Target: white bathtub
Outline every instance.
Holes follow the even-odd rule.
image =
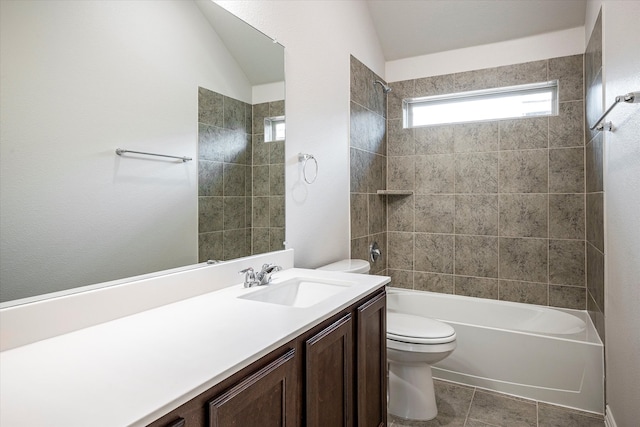
[[[604,410],[603,381],[603,346],[586,311],[560,309],[541,306],[427,292],[390,288],[388,292],[388,310],[438,319],[454,326],[457,336],[457,348],[450,356],[433,366],[433,377],[492,390],[531,399],[602,414]]]

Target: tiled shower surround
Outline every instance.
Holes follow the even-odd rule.
[[[385,272],[387,251],[386,232],[387,217],[385,196],[376,195],[377,190],[384,189],[386,185],[387,152],[386,141],[386,98],[380,85],[374,84],[375,80],[383,80],[351,55],[350,126],[350,177],[351,257],[358,259],[369,259],[369,244],[377,242],[383,253],[383,258],[372,264],[371,274],[379,274]]]
[[[267,103],[255,104],[253,108],[253,118],[252,199],[253,206],[252,227],[252,253],[255,254],[284,249],[285,231],[285,141],[264,142],[264,117],[285,116],[284,101],[276,101]]]
[[[210,259],[225,260],[273,250],[282,249],[284,238],[284,142],[264,143],[263,119],[266,115],[284,115],[284,101],[253,105],[199,87],[198,197],[199,223],[199,262]],[[271,114],[272,110],[279,114]]]
[[[387,203],[387,270],[394,286],[447,293],[571,308],[585,309],[587,302],[585,279],[585,212],[583,54],[521,64],[391,83],[392,91],[387,96],[387,190],[413,190],[409,196],[376,196]],[[483,122],[407,129],[402,128],[402,99],[407,98],[546,81],[559,79],[560,116]],[[354,160],[354,154],[360,154],[354,142],[360,138],[371,140],[367,133],[354,126],[354,62],[352,58],[352,230],[362,226],[357,224],[361,193],[366,188],[369,199],[368,221],[371,228],[373,194],[385,172],[378,173],[376,163]],[[352,232],[352,257],[360,257],[360,236]],[[367,164],[374,165],[374,170],[367,173],[362,170]],[[366,186],[356,184],[363,176],[368,177]],[[355,73],[366,74],[356,66]],[[374,154],[383,158],[385,151]]]
[[[604,315],[604,250],[603,201],[603,135],[601,131],[590,131],[589,127],[595,123],[603,112],[602,73],[602,12],[600,12],[589,40],[585,55],[585,99],[586,107],[585,122],[586,160],[585,164],[586,178],[586,236],[587,308],[602,340],[604,341],[605,324]]]

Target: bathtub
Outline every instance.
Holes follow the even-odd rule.
[[[447,323],[454,327],[457,337],[457,348],[449,357],[433,366],[433,378],[456,382],[526,398],[601,414],[604,410],[603,381],[604,377],[603,346],[586,311],[571,310],[469,297],[428,292],[389,288],[387,300],[388,310],[437,319]]]

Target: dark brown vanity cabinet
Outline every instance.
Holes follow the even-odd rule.
[[[277,349],[151,424],[155,427],[177,426],[186,427],[292,427],[342,427],[376,427],[386,425],[386,293],[382,290],[372,296],[368,296]]]
[[[310,427],[339,426],[353,426],[353,350],[354,344],[352,315],[350,313],[305,342],[306,351],[305,366],[306,370],[305,411],[306,419],[305,426]]]
[[[386,345],[386,295],[382,293],[359,306],[356,310],[357,339],[356,382],[356,389],[357,427],[373,427],[386,425],[387,419],[387,368]]]
[[[306,341],[305,361],[306,365],[306,402],[304,423],[305,427],[344,426],[377,427],[386,425],[387,414],[386,407],[387,394],[386,325],[386,293],[380,293],[358,305],[347,315]]]
[[[240,382],[225,393],[209,402],[209,427],[237,426],[294,427],[296,415],[297,385],[295,379],[295,350],[292,349],[285,354]]]

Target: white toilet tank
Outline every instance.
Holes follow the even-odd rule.
[[[357,273],[368,274],[370,270],[370,265],[368,261],[359,259],[345,259],[317,268],[318,270],[335,271],[351,273]]]

